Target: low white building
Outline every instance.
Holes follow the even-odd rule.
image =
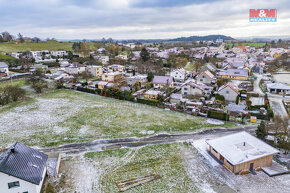
[[[48,157],[47,155],[36,150],[26,146],[20,143],[16,143],[10,147],[10,148],[0,155],[0,193],[40,193],[43,185],[47,170],[46,167]]]

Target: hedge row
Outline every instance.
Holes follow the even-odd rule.
[[[208,111],[207,113],[207,117],[209,118],[213,118],[222,120],[229,121],[229,115],[227,113],[216,111]]]
[[[89,93],[96,94],[96,91],[93,89],[86,88],[82,87],[77,87],[77,90],[80,91]]]
[[[143,104],[145,104],[153,106],[157,106],[159,103],[159,101],[157,100],[153,100],[141,99],[137,98],[137,102]]]

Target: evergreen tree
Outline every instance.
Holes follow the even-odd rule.
[[[267,135],[265,122],[263,121],[262,120],[258,127],[256,131],[256,136],[260,139],[265,140],[266,135]]]
[[[140,53],[140,56],[144,62],[148,61],[150,59],[150,55],[146,48],[144,47],[143,47]]]

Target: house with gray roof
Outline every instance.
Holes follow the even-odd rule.
[[[3,153],[0,156],[0,192],[11,193],[21,192],[22,193],[40,193],[45,180],[47,168],[46,167],[48,156],[45,154],[27,146],[23,144],[19,143],[15,143]]]
[[[290,94],[290,85],[288,84],[282,83],[276,82],[278,83],[271,83],[267,84],[268,91],[272,93],[275,93],[280,94],[278,93]]]
[[[8,70],[9,66],[4,62],[0,62],[0,77],[3,76],[9,76],[9,68]]]
[[[225,72],[220,72],[219,75],[221,78],[226,78],[238,80],[247,80],[248,78],[248,70],[246,69],[227,69],[227,71]]]
[[[152,82],[154,86],[154,88],[163,88],[167,86],[171,88],[173,88],[174,84],[174,82],[173,77],[169,76],[154,76],[154,77],[152,81]]]

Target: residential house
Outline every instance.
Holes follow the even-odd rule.
[[[133,86],[136,82],[140,82],[142,86],[143,85],[144,85],[146,84],[148,80],[147,79],[147,75],[137,75],[135,76],[127,77],[125,78],[128,85],[129,86]]]
[[[207,85],[200,82],[198,82],[195,80],[189,80],[181,86],[181,92],[183,96],[189,96],[187,95],[196,96],[200,96],[209,95],[211,92],[213,88],[214,87],[207,86]]]
[[[245,105],[238,105],[234,103],[230,103],[229,105],[228,103],[228,113],[229,115],[234,116],[240,115],[244,112],[245,108]]]
[[[4,62],[0,62],[0,77],[3,76],[9,76],[9,66]]]
[[[102,81],[112,82],[116,82],[120,81],[124,79],[124,77],[123,73],[121,73],[117,71],[116,72],[112,72],[104,73],[102,76]]]
[[[235,102],[236,100],[237,95],[239,94],[239,90],[237,86],[230,82],[220,87],[217,92],[218,94],[224,96],[225,100],[228,101]]]
[[[115,72],[125,72],[125,66],[123,66],[118,64],[114,64],[107,67],[107,68],[112,71]]]
[[[80,74],[85,71],[86,71],[86,68],[84,64],[80,64],[80,63],[75,62],[70,65],[66,67],[65,68],[65,72],[72,75],[73,74]]]
[[[247,80],[248,78],[248,70],[246,69],[227,69],[227,71],[225,72],[220,72],[219,75],[221,78],[225,78],[239,80]]]
[[[289,84],[281,83],[269,83],[268,85],[267,83],[267,88],[270,93],[277,93],[277,94],[281,93],[286,94],[290,94],[290,86]]]
[[[92,75],[97,78],[101,78],[103,74],[103,70],[102,66],[98,66],[92,65],[94,66],[88,66],[86,67],[86,71]]]
[[[126,55],[118,55],[114,57],[117,59],[126,60],[128,59],[128,56]]]
[[[154,77],[152,81],[154,88],[161,88],[168,87],[173,88],[174,84],[174,82],[173,77],[169,76],[154,76]]]
[[[179,104],[181,102],[182,98],[182,94],[174,93],[173,92],[170,96],[170,103]]]
[[[144,98],[149,99],[153,99],[157,100],[159,94],[160,95],[163,93],[160,91],[153,90],[149,90],[144,93]]]
[[[103,64],[108,64],[109,60],[109,56],[97,56],[97,60]]]
[[[258,169],[264,167],[273,165],[272,164],[273,155],[279,152],[279,151],[261,140],[257,138],[246,132],[237,133],[206,141],[209,146],[209,152],[221,162],[227,168],[234,173],[239,173],[243,171],[249,171],[253,172]]]
[[[200,72],[203,72],[208,70],[209,71],[215,73],[217,71],[217,67],[211,63],[207,63],[207,64],[203,66],[200,70]]]
[[[172,71],[171,70],[170,76],[174,78],[174,80],[180,82],[184,82],[186,78],[187,74],[187,71],[182,68],[178,68],[180,69],[176,69]]]
[[[34,149],[24,145],[20,143],[16,143],[10,147],[10,148],[0,155],[0,193],[14,193],[18,192],[25,193],[40,193],[45,179],[47,168],[46,168],[48,157],[47,155]]]
[[[199,74],[196,78],[197,81],[205,84],[211,84],[214,80],[214,75],[209,71],[207,70]]]
[[[52,56],[59,57],[63,57],[67,55],[67,52],[65,51],[52,51],[50,52]]]
[[[96,88],[103,90],[106,86],[106,85],[109,83],[105,81],[102,81],[98,82],[96,86],[98,87]]]

